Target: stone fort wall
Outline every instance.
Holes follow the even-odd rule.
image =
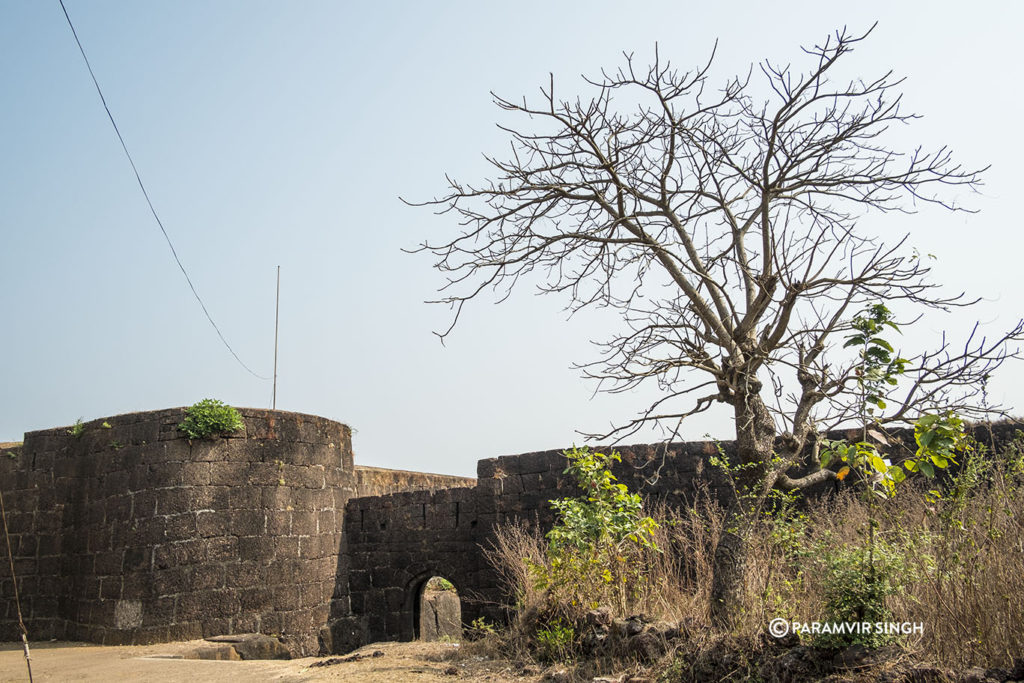
[[[296,654],[317,653],[319,629],[327,622],[331,603],[347,605],[346,557],[342,550],[343,513],[349,497],[406,488],[472,483],[470,479],[429,475],[420,478],[388,470],[361,471],[354,466],[349,427],[323,418],[279,411],[241,409],[245,428],[234,436],[189,442],[178,430],[184,408],[108,417],[86,423],[79,437],[62,428],[27,433],[23,445],[0,452],[0,477],[24,619],[32,639],[73,639],[108,644],[141,644],[253,631],[281,635]],[[0,640],[19,638],[9,563],[0,561]]]
[[[349,617],[338,611],[331,615],[334,649],[345,650],[378,640],[408,640],[417,636],[418,596],[431,576],[442,576],[454,583],[459,593],[464,624],[482,616],[491,623],[504,621],[509,600],[501,581],[484,556],[498,525],[517,521],[546,530],[554,520],[548,503],[551,499],[579,495],[574,482],[563,472],[567,463],[561,449],[480,460],[476,486],[436,491],[419,491],[350,499],[346,505],[344,534],[349,565]],[[732,495],[729,484],[719,471],[706,465],[707,459],[718,452],[718,444],[711,442],[616,447],[623,460],[612,468],[617,480],[653,500],[676,506],[692,501],[699,488],[721,501]],[[727,456],[733,445],[723,444]]]
[[[579,490],[564,472],[566,460],[560,449],[480,460],[476,486],[432,492],[423,491],[350,499],[346,507],[344,535],[349,566],[349,600],[351,616],[331,615],[336,640],[343,648],[381,640],[407,640],[417,636],[417,598],[429,577],[439,575],[453,582],[460,594],[464,624],[480,616],[500,624],[513,600],[505,593],[500,578],[488,564],[484,550],[490,546],[497,526],[517,520],[545,532],[554,521],[549,500],[579,495]],[[727,503],[734,493],[728,480],[720,470],[707,464],[710,457],[720,453],[730,460],[736,455],[734,443],[711,441],[615,447],[623,459],[611,468],[619,482],[642,494],[651,502],[679,508],[691,504],[698,492]],[[1009,444],[1020,427],[1017,423],[977,426],[974,436],[982,444]],[[913,430],[898,430],[890,435],[889,455],[897,461],[914,452]],[[843,488],[842,482],[824,482],[806,493],[814,497]],[[858,440],[861,434],[857,431],[830,433],[832,439]]]
[[[32,639],[75,639],[107,644],[161,642],[255,631],[280,636],[294,654],[343,653],[368,642],[415,638],[423,583],[436,574],[453,582],[459,593],[464,624],[481,617],[500,622],[510,601],[484,554],[498,525],[517,520],[546,529],[553,522],[548,500],[579,493],[564,471],[565,457],[557,450],[479,460],[477,479],[354,466],[349,427],[323,418],[279,411],[241,409],[246,429],[229,437],[190,442],[177,431],[183,408],[94,419],[77,438],[63,428],[26,433],[23,446],[0,449],[0,478],[25,621]],[[722,501],[731,497],[729,482],[706,461],[720,449],[730,458],[732,443],[694,442],[617,447],[623,461],[612,468],[619,481],[653,500],[676,506],[685,505],[701,490]],[[0,639],[19,639],[9,565],[0,561]],[[1010,439],[1018,426],[1001,425],[996,434],[1001,442]]]

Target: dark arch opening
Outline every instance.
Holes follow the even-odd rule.
[[[459,641],[462,637],[461,599],[454,584],[446,578],[439,576],[429,576],[420,583],[414,595],[413,603],[414,611],[414,638],[427,641]]]

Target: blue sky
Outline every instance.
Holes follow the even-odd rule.
[[[431,332],[448,324],[446,308],[424,304],[442,282],[429,257],[400,251],[457,230],[451,219],[406,206],[397,198],[426,199],[444,190],[444,173],[469,181],[486,177],[482,153],[507,149],[489,91],[511,98],[534,94],[553,71],[560,93],[586,92],[579,75],[618,65],[624,50],[646,59],[658,40],[662,55],[685,67],[696,66],[720,40],[713,78],[720,82],[763,58],[799,64],[799,45],[813,43],[845,24],[857,30],[881,22],[873,37],[847,60],[848,75],[875,76],[889,69],[906,76],[905,106],[926,116],[903,133],[908,145],[949,146],[966,166],[992,165],[974,214],[870,217],[881,234],[911,233],[911,245],[936,256],[936,281],[987,299],[969,315],[931,316],[905,335],[910,345],[979,319],[996,331],[1019,318],[1021,227],[1015,200],[1024,181],[1017,34],[1024,8],[1016,3],[929,3],[925,13],[894,2],[833,6],[826,3],[567,3],[115,2],[66,0],[66,5],[158,212],[212,315],[240,357],[260,375],[272,372],[275,266],[282,276],[278,407],[337,419],[354,427],[358,463],[471,475],[479,458],[570,445],[580,430],[595,430],[633,415],[655,394],[598,395],[569,365],[593,357],[588,340],[616,322],[597,313],[566,319],[563,301],[522,290],[500,306],[475,301],[445,347]],[[2,341],[0,345],[0,440],[20,440],[22,432],[120,413],[189,404],[208,396],[243,406],[268,407],[272,387],[238,367],[203,317],[150,214],[108,121],[57,2],[0,1],[0,212]],[[1024,406],[1024,376],[1018,364],[994,379],[992,396],[1012,405]],[[714,413],[683,427],[686,438],[729,435],[729,415]]]

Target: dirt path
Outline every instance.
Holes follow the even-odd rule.
[[[201,683],[225,681],[232,683],[342,681],[358,683],[382,682],[487,681],[498,683],[531,680],[516,676],[507,663],[470,657],[452,658],[456,645],[445,643],[379,643],[366,646],[353,653],[366,655],[357,661],[338,662],[327,666],[312,666],[333,658],[309,658],[286,661],[212,661],[170,658],[193,649],[197,643],[176,643],[148,646],[104,647],[79,643],[54,642],[34,645],[31,650],[33,676],[36,683],[75,681],[144,681],[148,683]],[[2,643],[0,647],[0,683],[28,681],[20,643]],[[379,657],[368,656],[376,651],[384,652]]]

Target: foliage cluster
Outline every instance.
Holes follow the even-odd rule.
[[[221,434],[230,434],[243,428],[243,422],[240,413],[234,408],[216,399],[203,399],[185,410],[185,418],[177,427],[190,439],[202,439]]]
[[[464,627],[463,632],[467,640],[473,641],[496,636],[497,630],[494,625],[490,623],[483,617],[478,617]]]
[[[561,618],[556,618],[547,626],[539,629],[536,634],[536,639],[539,651],[539,656],[542,661],[552,662],[567,661],[571,660],[576,634],[575,630],[571,625],[564,623]]]
[[[584,611],[610,602],[624,604],[637,595],[646,579],[639,561],[642,555],[659,552],[653,535],[658,526],[651,516],[644,515],[639,494],[629,492],[626,486],[617,482],[610,469],[612,463],[621,461],[620,454],[593,452],[584,447],[566,451],[568,464],[564,472],[572,477],[583,492],[581,496],[549,501],[556,514],[556,522],[546,537],[548,542],[544,560],[530,566],[536,588],[548,592],[551,618],[575,619]],[[564,635],[565,631],[552,624],[553,633]]]
[[[914,423],[914,433],[917,449],[914,457],[906,458],[900,468],[880,453],[876,442],[887,443],[886,438],[872,427],[875,410],[885,410],[888,390],[896,386],[908,362],[894,353],[892,345],[880,335],[886,326],[899,333],[899,328],[892,320],[892,312],[882,303],[876,303],[854,318],[852,323],[855,333],[849,336],[845,347],[859,347],[859,366],[856,371],[860,393],[859,415],[862,425],[862,440],[857,442],[823,440],[819,463],[823,469],[833,463],[844,463],[836,475],[841,481],[852,471],[856,471],[864,482],[868,483],[864,493],[884,499],[894,497],[899,484],[907,478],[904,469],[909,473],[920,472],[930,479],[939,470],[956,464],[955,453],[963,447],[965,436],[963,420],[952,411],[934,414],[922,414]]]
[[[912,582],[918,578],[913,565],[909,563],[905,555],[907,548],[897,541],[880,540],[869,548],[862,545],[842,545],[827,540],[819,545],[819,561],[815,563],[821,567],[823,603],[820,621],[832,623],[888,623],[896,621],[895,615],[889,605],[890,598],[897,596]],[[875,631],[846,634],[823,634],[814,639],[815,645],[835,649],[855,644],[876,648],[892,642],[892,636]]]
[[[79,439],[84,435],[85,431],[85,425],[81,417],[76,420],[73,426],[67,430],[67,433],[74,438]]]
[[[547,535],[552,555],[557,557],[575,552],[589,552],[613,549],[623,550],[633,546],[645,547],[653,545],[652,536],[656,524],[652,518],[642,515],[642,501],[638,494],[629,492],[625,485],[617,483],[610,469],[613,462],[621,462],[621,456],[614,451],[607,455],[584,447],[567,451],[568,466],[563,473],[570,475],[584,492],[583,496],[549,501],[557,517],[556,523]]]

